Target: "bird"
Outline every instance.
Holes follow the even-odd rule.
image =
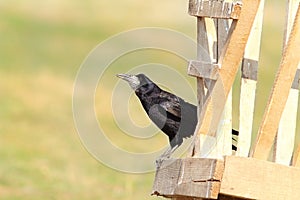
[[[156,160],[157,168],[159,168],[163,161],[169,158],[174,151],[183,143],[183,139],[191,137],[194,133],[198,122],[197,111],[197,106],[194,105],[177,96],[176,95],[162,89],[155,83],[144,74],[139,74],[135,75],[129,74],[117,74],[116,76],[127,82],[134,91],[136,95],[140,101],[145,111],[154,124],[164,133],[168,136],[170,147]],[[232,134],[237,136],[239,132],[233,129]],[[236,150],[236,146],[233,145],[231,149]]]

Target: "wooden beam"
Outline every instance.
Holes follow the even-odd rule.
[[[217,199],[219,193],[220,187],[220,183],[222,176],[224,168],[224,162],[220,160],[214,159],[203,159],[188,158],[184,159],[171,160],[166,161],[162,166],[156,173],[152,194],[171,198],[186,197],[184,198],[191,197],[204,198]]]
[[[292,85],[300,59],[300,54],[294,52],[300,52],[300,11],[298,6],[298,9],[293,28],[290,35],[289,40],[284,50],[284,54],[273,86],[271,95],[260,127],[259,130],[257,139],[253,149],[253,157],[265,160],[268,158],[270,151],[274,141],[279,124],[280,119],[286,103],[289,93],[289,91]]]
[[[192,76],[200,77],[208,79],[216,80],[218,75],[219,67],[217,64],[213,64],[199,61],[191,60],[190,62],[189,60],[188,70],[188,74]]]
[[[221,188],[220,193],[223,194],[238,197],[252,199],[270,199],[274,200],[289,199],[300,199],[300,168],[290,167],[266,161],[250,158],[241,157],[233,156],[229,156],[225,158],[225,168],[222,179],[221,184]]]
[[[299,71],[300,65],[298,65],[298,72],[295,77],[291,88],[289,94],[284,111],[283,111],[279,126],[278,131],[276,138],[274,147],[273,160],[277,163],[288,165],[290,164],[294,149],[295,136],[297,120],[298,97],[299,95]],[[287,5],[286,22],[284,34],[284,46],[287,44],[290,33],[291,32],[295,17],[300,0],[288,0]]]
[[[210,52],[208,38],[206,25],[205,20],[205,18],[199,17],[197,17],[197,59],[203,62],[211,63]],[[206,96],[205,91],[205,79],[201,77],[197,77],[197,96],[198,104],[197,109],[198,119],[201,113],[206,99],[205,96]],[[201,143],[200,135],[196,135],[194,138],[193,144],[190,149],[188,155],[189,156],[193,155],[194,149],[200,149],[200,141]],[[198,123],[195,132],[199,127],[199,123]]]
[[[190,0],[189,3],[189,14],[193,16],[202,17],[218,18],[233,19],[238,19],[241,11],[241,2],[227,2],[221,1],[201,0]]]
[[[217,136],[217,141],[216,150],[218,155],[214,158],[223,158],[223,156],[228,155],[232,155],[232,90],[231,90],[227,98],[223,113],[220,121],[218,125],[217,133],[216,138]],[[231,24],[228,19],[214,19],[215,24],[217,33],[217,51],[216,49],[217,57],[217,63],[221,59],[221,55],[224,48],[225,47],[229,32]],[[227,3],[229,2],[223,1],[223,3]]]
[[[165,161],[160,169],[156,173],[152,194],[175,199],[191,199],[195,198],[210,199],[225,199],[230,196],[233,199],[270,199],[274,200],[289,199],[300,199],[300,168],[294,167],[290,167],[258,159],[234,156],[226,156],[224,160],[201,158],[193,158],[170,160]]]
[[[225,51],[223,51],[220,60],[221,68],[219,72],[219,76],[212,91],[205,104],[205,108],[201,114],[200,118],[201,124],[198,131],[197,130],[197,135],[204,134],[215,135],[225,104],[227,98],[230,91],[241,61],[248,37],[259,5],[260,0],[243,0],[243,7],[241,11],[240,17],[238,21],[234,20],[231,29],[232,33],[230,38],[227,41]],[[195,149],[193,156],[201,156],[199,150]]]
[[[239,134],[237,146],[237,150],[236,155],[241,156],[248,157],[250,149],[251,143],[252,134],[252,130],[254,111],[255,99],[257,80],[258,67],[258,63],[260,51],[260,45],[262,28],[263,20],[264,0],[261,0],[258,11],[256,15],[255,19],[246,47],[244,57],[242,64],[242,74],[241,83],[239,115]]]

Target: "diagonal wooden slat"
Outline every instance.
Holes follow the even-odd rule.
[[[290,165],[291,158],[293,154],[295,137],[297,118],[298,99],[299,93],[299,82],[298,84],[299,77],[297,73],[294,82],[290,90],[286,105],[282,115],[278,129],[278,132],[276,138],[274,147],[273,160],[277,163],[286,165]],[[288,0],[287,3],[286,22],[284,34],[284,42],[283,46],[285,46],[288,41],[288,37],[290,34],[293,24],[297,10],[297,5],[299,4],[300,0]],[[298,63],[298,72],[300,67]]]
[[[204,106],[204,108],[199,119],[200,124],[199,128],[196,133],[198,135],[202,134],[215,135],[225,104],[226,100],[231,88],[235,78],[238,68],[243,56],[244,51],[250,32],[255,17],[259,6],[260,0],[244,0],[240,15],[239,20],[233,20],[233,25],[230,27],[232,28],[230,32],[231,37],[229,37],[225,46],[225,49],[222,53],[220,61],[221,67],[219,72],[219,76],[213,89]],[[200,149],[194,149],[194,156],[200,156]]]
[[[216,151],[218,155],[216,156],[223,158],[223,156],[232,154],[232,91],[231,91],[228,96],[226,102],[222,116],[220,122],[218,126],[217,133],[216,137],[217,137]],[[215,24],[217,31],[217,61],[219,61],[227,39],[230,28],[230,23],[228,19],[215,19]],[[222,2],[226,4],[226,0]]]
[[[264,160],[268,159],[269,154],[273,144],[279,124],[281,116],[285,106],[289,93],[289,91],[292,85],[300,59],[300,21],[299,17],[300,13],[299,7],[298,5],[298,9],[293,27],[287,44],[284,50],[283,58],[282,58],[278,72],[273,86],[271,95],[268,102],[258,134],[256,142],[253,148],[252,156],[256,158]]]

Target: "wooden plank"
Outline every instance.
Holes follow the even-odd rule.
[[[203,18],[198,16],[197,21],[197,44],[198,42],[197,58],[200,62],[213,63],[215,60],[215,54],[216,56],[215,49],[213,47],[215,43],[216,39],[215,28],[212,20]],[[201,145],[205,151],[206,156],[211,158],[216,151],[214,149],[216,142],[216,138],[208,137],[205,135],[195,135],[194,140],[194,146],[192,146],[189,156],[193,155],[194,149],[200,149]],[[197,87],[198,95],[197,93],[198,101],[198,117],[202,110],[205,100],[214,84],[214,82],[212,79],[208,79],[197,77]],[[199,122],[195,131],[196,133],[199,127]],[[207,91],[203,90],[205,85],[206,90]],[[214,66],[219,68],[217,65]]]
[[[211,63],[211,58],[210,60],[209,54],[210,50],[209,49],[207,31],[206,26],[205,19],[201,17],[197,17],[197,59],[203,62],[207,62]],[[200,115],[202,111],[204,104],[205,100],[205,88],[204,79],[201,77],[197,77],[197,96],[198,104],[197,109],[198,107],[198,119]],[[195,145],[192,145],[189,151],[188,156],[190,156],[194,154],[195,149],[200,149],[200,135],[195,135],[195,133],[193,144]],[[199,129],[199,124],[198,122],[195,132]]]
[[[188,70],[188,74],[192,76],[200,77],[209,79],[216,80],[218,75],[219,67],[217,64],[208,63],[199,61],[191,60],[190,62],[189,60]]]
[[[225,168],[222,179],[221,184],[221,188],[220,193],[223,194],[238,197],[252,199],[270,199],[274,200],[291,199],[300,199],[300,169],[293,167],[289,167],[274,163],[256,159],[234,156],[229,156],[225,158]]]
[[[201,114],[200,118],[201,124],[198,131],[197,130],[197,135],[204,134],[215,135],[225,104],[227,98],[231,88],[240,63],[242,58],[244,49],[256,14],[259,4],[259,0],[243,0],[243,9],[241,10],[240,19],[237,21],[233,20],[233,24],[231,27],[232,35],[227,41],[226,45],[226,50],[222,52],[220,63],[222,67],[219,72],[219,77],[216,82],[211,94],[205,104],[205,108]],[[194,153],[197,153],[192,156],[201,156],[201,155],[198,149],[195,149]]]
[[[289,91],[292,85],[300,59],[300,54],[294,52],[300,52],[300,21],[299,16],[300,14],[299,7],[296,16],[294,25],[290,35],[288,43],[285,48],[283,57],[281,61],[280,67],[278,72],[273,86],[271,95],[259,130],[257,140],[254,146],[253,157],[266,160],[268,157],[276,135],[279,124],[280,119],[286,103],[289,93]]]
[[[286,14],[285,29],[284,34],[284,38],[283,42],[284,42],[283,46],[285,46],[287,44],[289,35],[290,35],[294,22],[294,21],[297,11],[298,6],[300,2],[299,0],[287,0]]]
[[[212,181],[209,180],[202,182],[203,181],[197,182],[181,183],[175,190],[175,194],[178,196],[185,196],[212,199],[217,199],[218,193],[219,195],[220,185],[220,181]]]
[[[300,167],[300,143],[294,153],[293,157],[292,166],[296,167]]]
[[[298,98],[299,94],[299,90],[297,89],[290,89],[287,100],[286,105],[284,109],[281,117],[277,135],[275,139],[274,151],[273,156],[273,161],[277,163],[282,164],[289,166],[291,161],[294,149],[295,137],[297,118]]]
[[[297,75],[296,75],[291,89],[290,90],[286,105],[281,118],[276,138],[274,147],[273,160],[277,163],[289,165],[293,154],[295,137],[297,118],[298,99],[299,93],[299,84]],[[287,4],[286,23],[284,35],[284,47],[287,43],[288,37],[290,34],[297,10],[297,5],[299,5],[300,0],[287,0]],[[300,67],[300,65],[298,65],[298,70]]]
[[[177,185],[179,176],[180,174],[180,170],[182,162],[180,159],[176,159],[178,160],[166,160],[162,165],[156,172],[155,179],[152,191],[152,195],[158,195],[162,196],[166,195],[170,195],[174,194],[174,189]]]
[[[232,89],[229,94],[225,105],[223,115],[222,113],[222,118],[219,124],[217,132],[216,150],[217,152],[215,158],[222,158],[222,156],[228,155],[232,155]]]
[[[205,18],[205,21],[207,29],[208,42],[209,56],[212,63],[217,63],[217,58],[217,31],[215,26],[214,19],[209,18]],[[223,159],[222,155],[218,154],[217,147],[218,138],[214,136],[202,135],[201,134],[200,140],[201,138],[200,145],[203,157],[208,158],[214,158]],[[205,80],[206,94],[206,98],[209,96],[214,86],[215,82],[215,80],[207,79],[203,79]]]
[[[240,92],[240,104],[239,111],[240,109],[239,120],[239,134],[237,146],[237,150],[236,155],[241,156],[247,157],[249,154],[251,144],[252,130],[254,112],[255,98],[257,81],[258,63],[260,51],[260,45],[262,28],[263,16],[264,4],[264,0],[261,0],[258,11],[256,15],[254,23],[246,46],[242,67],[241,89]]]
[[[207,29],[206,26],[205,20],[206,19],[198,17],[200,18],[197,18],[197,58],[200,61],[204,62],[211,63],[210,52],[208,41]],[[198,108],[199,106],[198,115],[201,112],[204,104],[205,99],[204,84],[204,79],[199,77],[198,76],[197,81],[198,95],[197,93],[198,101]]]
[[[218,18],[233,19],[238,19],[241,11],[241,2],[227,2],[221,1],[201,0],[190,0],[189,3],[189,14],[193,16],[202,17]]]
[[[231,155],[232,153],[232,90],[231,90],[227,98],[223,113],[220,122],[218,126],[217,135],[217,143],[216,148],[217,154],[218,154],[216,158],[218,158],[227,155]],[[215,19],[215,24],[217,32],[217,51],[216,49],[217,57],[217,62],[219,62],[221,55],[227,40],[230,28],[230,25],[229,20],[225,19]],[[224,1],[223,3],[228,3]]]
[[[224,168],[224,162],[220,160],[214,159],[202,159],[188,158],[186,159],[178,159],[174,161],[169,161],[169,163],[164,163],[160,169],[156,173],[156,175],[152,194],[160,196],[171,197],[169,198],[189,197],[206,198],[217,199],[220,189],[220,184]]]

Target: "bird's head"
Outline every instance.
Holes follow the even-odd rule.
[[[145,89],[149,90],[149,89],[155,85],[146,75],[142,74],[135,75],[127,74],[117,74],[117,78],[118,77],[128,82],[131,88],[136,91],[140,89],[144,90]]]

